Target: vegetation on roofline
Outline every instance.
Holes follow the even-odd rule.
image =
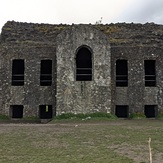
[[[45,26],[38,26],[35,28],[37,31],[47,33],[52,30],[60,30],[58,31],[66,29],[68,27],[60,25],[54,26],[53,28],[49,28],[46,24]]]
[[[109,25],[111,26],[107,25],[103,25],[99,24],[94,26],[96,27],[94,28],[98,28],[97,29],[102,31],[107,34],[109,34],[119,32],[121,31],[121,28],[115,25]]]
[[[159,25],[152,23],[141,24],[139,23],[118,23],[102,24],[102,18],[94,24],[87,24],[101,31],[107,35],[108,36],[108,40],[111,44],[115,45],[130,44],[138,46],[143,46],[148,44],[153,45],[155,40],[158,45],[158,43],[162,44],[162,42],[161,38],[163,34],[163,25]],[[17,40],[24,41],[24,37],[28,40],[36,40],[30,37],[30,32],[35,34],[42,41],[44,37],[46,38],[44,40],[48,40],[47,37],[48,38],[59,33],[59,32],[68,28],[73,25],[59,24],[47,24],[27,23],[11,21],[9,21],[3,26],[2,30],[2,34],[4,39],[9,38]],[[80,24],[75,24],[78,25]]]

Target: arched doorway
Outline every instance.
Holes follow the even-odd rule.
[[[80,48],[79,49],[77,52],[76,57],[76,81],[91,81],[92,79],[92,52],[87,47],[84,46]]]

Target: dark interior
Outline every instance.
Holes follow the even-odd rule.
[[[145,105],[145,109],[144,112],[146,117],[149,118],[155,118],[156,116],[156,106],[154,105]]]
[[[156,84],[156,79],[155,64],[155,60],[146,60],[144,61],[145,75],[145,86],[150,86],[148,87],[152,86],[155,86]]]
[[[40,85],[43,86],[50,86],[52,83],[52,60],[41,60],[41,68],[40,81]]]
[[[76,80],[79,81],[91,81],[92,79],[92,55],[89,49],[84,47],[80,49],[79,50],[76,56]]]
[[[116,86],[123,87],[129,86],[128,85],[128,67],[127,60],[117,60],[116,63]]]
[[[124,105],[118,105],[116,106],[115,115],[119,118],[128,118],[129,112],[128,106]]]
[[[24,85],[24,68],[25,70],[24,64],[24,60],[18,59],[14,60],[13,59],[12,68],[12,85],[16,86],[20,86]]]
[[[39,112],[40,119],[51,119],[53,117],[52,106],[53,105],[40,105]]]
[[[23,105],[13,105],[11,106],[12,114],[12,118],[23,118]]]

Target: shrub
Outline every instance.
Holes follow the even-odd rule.
[[[116,118],[116,116],[111,114],[111,113],[97,112],[90,114],[90,117],[93,117],[91,118],[95,117],[95,118],[99,117],[112,118]]]
[[[129,118],[130,117],[132,119],[142,119],[147,117],[143,114],[145,113],[139,112],[134,113],[130,114]]]
[[[5,115],[0,114],[0,120],[5,120],[9,119],[9,117]]]
[[[161,113],[157,115],[158,120],[159,119],[163,119],[163,113]]]
[[[111,114],[112,113],[97,112],[93,113],[89,113],[85,114],[81,113],[77,114],[70,113],[66,113],[56,116],[55,119],[84,119],[99,118],[104,118],[113,119],[117,118],[116,116]]]

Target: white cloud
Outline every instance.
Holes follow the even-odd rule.
[[[162,11],[163,5],[163,1],[161,0],[132,0],[131,2],[126,9],[127,10],[123,10],[123,11],[115,21],[118,19],[121,21],[128,22],[139,22],[144,23],[148,22],[163,23],[163,9]]]
[[[69,23],[67,24],[76,23],[94,23],[102,18],[102,23],[121,22],[142,22],[140,23],[150,22],[163,23],[163,9],[162,11],[163,1],[161,0],[0,0],[0,29],[8,20],[12,20],[24,22],[45,23],[57,24],[62,23]]]
[[[120,13],[123,8],[129,1],[130,0],[109,0],[111,1],[105,0],[88,0],[90,1],[86,0],[79,1],[75,0],[63,1],[65,0],[61,0],[56,2],[57,6],[56,10],[58,15],[57,16],[61,18],[62,21],[69,23],[94,23],[97,21],[102,17],[105,22],[105,20],[109,20],[108,24],[109,23]]]

